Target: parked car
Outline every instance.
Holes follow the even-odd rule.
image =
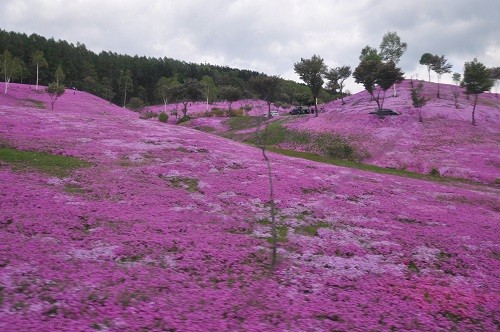
[[[373,112],[368,113],[371,114],[375,114],[380,116],[391,115],[400,115],[400,114],[390,109],[382,109],[380,110],[376,110]]]
[[[279,115],[278,111],[274,110],[270,112],[270,113],[272,117],[279,116]]]
[[[308,106],[297,106],[288,113],[291,115],[307,114],[311,113],[311,112]]]

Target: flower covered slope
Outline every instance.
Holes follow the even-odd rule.
[[[477,181],[491,183],[500,178],[500,149],[498,144],[500,137],[500,95],[491,93],[480,94],[476,112],[477,126],[471,125],[473,96],[468,100],[463,90],[459,88],[458,108],[456,108],[453,93],[455,86],[444,84],[439,85],[441,98],[437,99],[437,84],[424,82],[423,94],[430,99],[422,109],[423,123],[418,122],[418,112],[412,105],[410,80],[406,80],[397,86],[397,96],[392,98],[392,89],[387,91],[384,107],[399,112],[400,116],[388,116],[383,119],[367,114],[376,110],[376,104],[366,91],[345,98],[345,106],[338,100],[324,105],[324,112],[318,118],[310,117],[297,119],[288,127],[299,130],[338,133],[349,138],[359,149],[368,152],[369,157],[363,161],[385,167],[391,167],[424,173],[428,173],[433,169],[438,170],[441,175],[471,179]]]
[[[500,289],[499,192],[497,187],[443,184],[364,172],[270,154],[278,211],[279,261],[274,270],[270,269],[270,237],[267,170],[259,150],[222,138],[183,127],[160,123],[155,119],[139,120],[137,115],[85,93],[69,91],[58,100],[53,111],[32,106],[48,100],[46,95],[33,93],[24,85],[11,87],[7,96],[0,96],[0,142],[11,147],[74,156],[89,161],[93,166],[79,169],[66,178],[55,178],[37,171],[15,171],[5,162],[0,163],[0,331],[331,331],[431,331],[442,330],[493,331],[499,328]]]

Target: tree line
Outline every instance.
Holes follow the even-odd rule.
[[[219,99],[218,89],[222,89],[226,95],[232,89],[240,94],[242,98],[250,98],[254,96],[249,83],[250,78],[265,75],[255,71],[208,64],[196,64],[165,57],[160,58],[124,55],[109,51],[103,51],[97,54],[87,49],[86,45],[78,42],[74,45],[63,40],[48,39],[39,35],[5,31],[0,29],[0,53],[16,61],[9,69],[8,77],[3,79],[22,83],[47,85],[54,81],[54,74],[59,66],[64,70],[65,76],[64,82],[67,87],[90,92],[118,105],[127,104],[132,97],[138,98],[146,104],[165,102],[158,90],[159,81],[164,78],[174,80],[182,84],[191,79],[200,82],[205,86],[210,84],[209,102]],[[283,89],[279,98],[288,103],[307,103],[310,97],[306,86],[292,81],[279,78]],[[325,92],[324,101],[332,100],[332,96]]]

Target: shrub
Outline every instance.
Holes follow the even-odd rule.
[[[214,108],[213,106],[212,111],[213,116],[218,117],[223,117],[225,112],[223,111],[225,110],[215,107]]]
[[[144,113],[140,116],[140,119],[148,119],[159,116],[155,113],[150,111],[148,111]]]
[[[441,176],[441,175],[438,169],[436,168],[432,168],[429,174],[432,176],[436,176],[437,177]]]
[[[230,109],[225,111],[228,117],[239,117],[244,116],[244,113],[243,109]]]
[[[159,112],[158,119],[159,121],[164,123],[168,122],[168,116],[165,112],[161,112],[160,114]]]
[[[144,103],[142,99],[135,97],[132,97],[127,105],[127,108],[134,111],[139,111],[144,107]]]
[[[182,117],[177,121],[177,124],[181,124],[181,123],[189,121],[191,118],[191,116],[187,115],[186,115]]]

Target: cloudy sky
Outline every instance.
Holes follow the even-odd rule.
[[[419,64],[420,56],[426,52],[445,56],[453,66],[453,71],[462,72],[464,63],[476,57],[487,66],[500,66],[500,4],[497,0],[278,0],[0,0],[0,28],[9,31],[38,34],[46,37],[82,43],[94,52],[109,51],[132,55],[173,58],[189,62],[214,64],[253,70],[299,81],[292,66],[302,58],[309,58],[314,54],[321,55],[329,67],[349,65],[354,69],[358,65],[360,50],[367,45],[378,48],[384,34],[395,30],[408,47],[399,64],[407,77],[418,75],[419,78],[427,78],[427,69]],[[346,86],[352,93],[364,89],[351,79]],[[451,82],[451,75],[445,75],[442,82]]]

